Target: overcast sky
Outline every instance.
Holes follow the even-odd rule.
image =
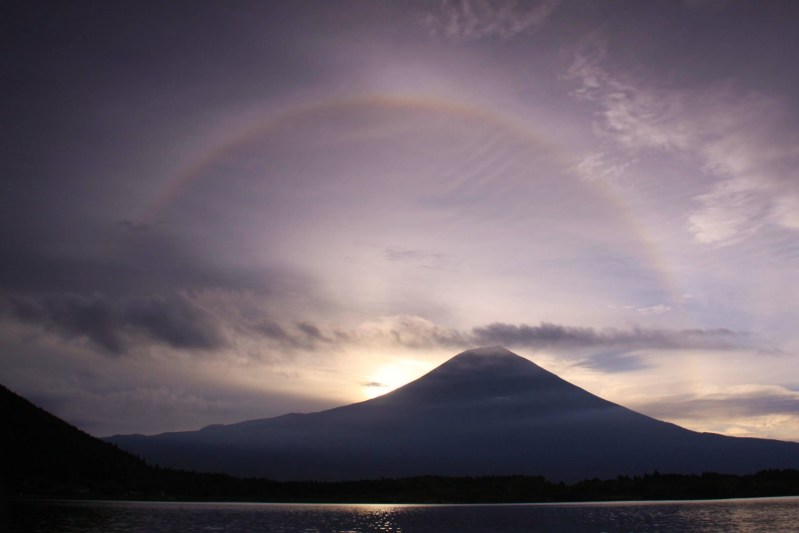
[[[0,265],[0,382],[94,435],[177,430],[332,407],[385,393],[471,346],[502,345],[604,398],[695,430],[799,440],[799,36],[799,2],[713,0],[655,1],[322,1],[12,2],[3,14]]]

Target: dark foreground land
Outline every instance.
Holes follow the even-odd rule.
[[[240,479],[225,475],[196,473],[154,468],[150,475],[127,479],[94,479],[48,480],[43,478],[13,488],[6,496],[14,498],[51,498],[269,502],[322,503],[510,503],[710,499],[799,495],[799,470],[779,470],[763,471],[753,475],[741,476],[707,473],[700,475],[651,474],[607,480],[587,480],[569,485],[551,482],[542,477],[530,476],[447,477],[425,476],[409,478],[328,482],[280,482],[256,478]]]
[[[263,479],[243,479],[221,474],[196,473],[155,467],[113,445],[92,437],[0,386],[0,417],[7,430],[0,440],[0,498],[60,498],[285,502],[466,503],[543,502],[679,499],[702,499],[799,495],[799,470],[766,470],[750,475],[733,475],[706,473],[701,475],[651,474],[605,480],[593,479],[570,484],[551,482],[540,476],[451,477],[427,476],[393,479],[328,482],[282,482]]]

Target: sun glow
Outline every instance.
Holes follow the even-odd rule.
[[[420,377],[434,367],[429,363],[413,360],[403,359],[388,363],[378,367],[372,372],[368,376],[362,386],[363,394],[368,400],[390,392]]]

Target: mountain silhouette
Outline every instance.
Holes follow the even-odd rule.
[[[293,414],[226,425],[212,425],[197,431],[166,433],[153,436],[119,435],[105,439],[160,466],[289,480],[329,480],[432,475],[542,475],[553,480],[571,481],[595,477],[603,478],[652,472],[695,473],[710,471],[741,474],[769,468],[799,468],[799,443],[763,439],[739,438],[696,432],[646,416],[593,395],[500,346],[464,351],[420,378],[385,395],[366,401],[311,414]]]
[[[133,485],[138,486],[152,477],[152,470],[140,459],[84,432],[38,407],[0,384],[0,417],[6,430],[0,441],[0,497],[28,494],[48,495],[53,494],[88,494],[94,492],[106,495],[124,493]]]

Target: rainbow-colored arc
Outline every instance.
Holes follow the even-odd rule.
[[[196,155],[190,162],[168,178],[160,188],[155,198],[139,221],[145,224],[154,222],[172,202],[190,188],[191,184],[206,174],[211,167],[233,154],[236,150],[257,138],[275,134],[299,121],[340,112],[377,110],[425,112],[462,119],[503,131],[539,151],[544,150],[562,168],[567,169],[572,175],[606,203],[620,218],[632,237],[639,243],[650,271],[654,272],[662,289],[675,301],[679,301],[679,294],[657,244],[621,193],[612,185],[603,180],[580,180],[575,171],[577,161],[541,133],[517,118],[470,104],[417,95],[377,94],[368,94],[358,96],[325,100],[298,105],[265,117],[227,136],[211,148]]]
[[[168,178],[159,190],[155,200],[140,219],[143,224],[153,222],[170,203],[188,189],[192,182],[201,178],[209,168],[234,152],[240,147],[257,138],[274,134],[298,121],[331,113],[361,110],[423,111],[435,114],[455,117],[494,127],[510,133],[532,146],[544,147],[553,154],[560,153],[559,149],[540,134],[503,115],[465,104],[426,97],[403,95],[369,94],[356,97],[333,99],[296,106],[266,117],[229,135],[213,147],[195,156],[190,163]]]

